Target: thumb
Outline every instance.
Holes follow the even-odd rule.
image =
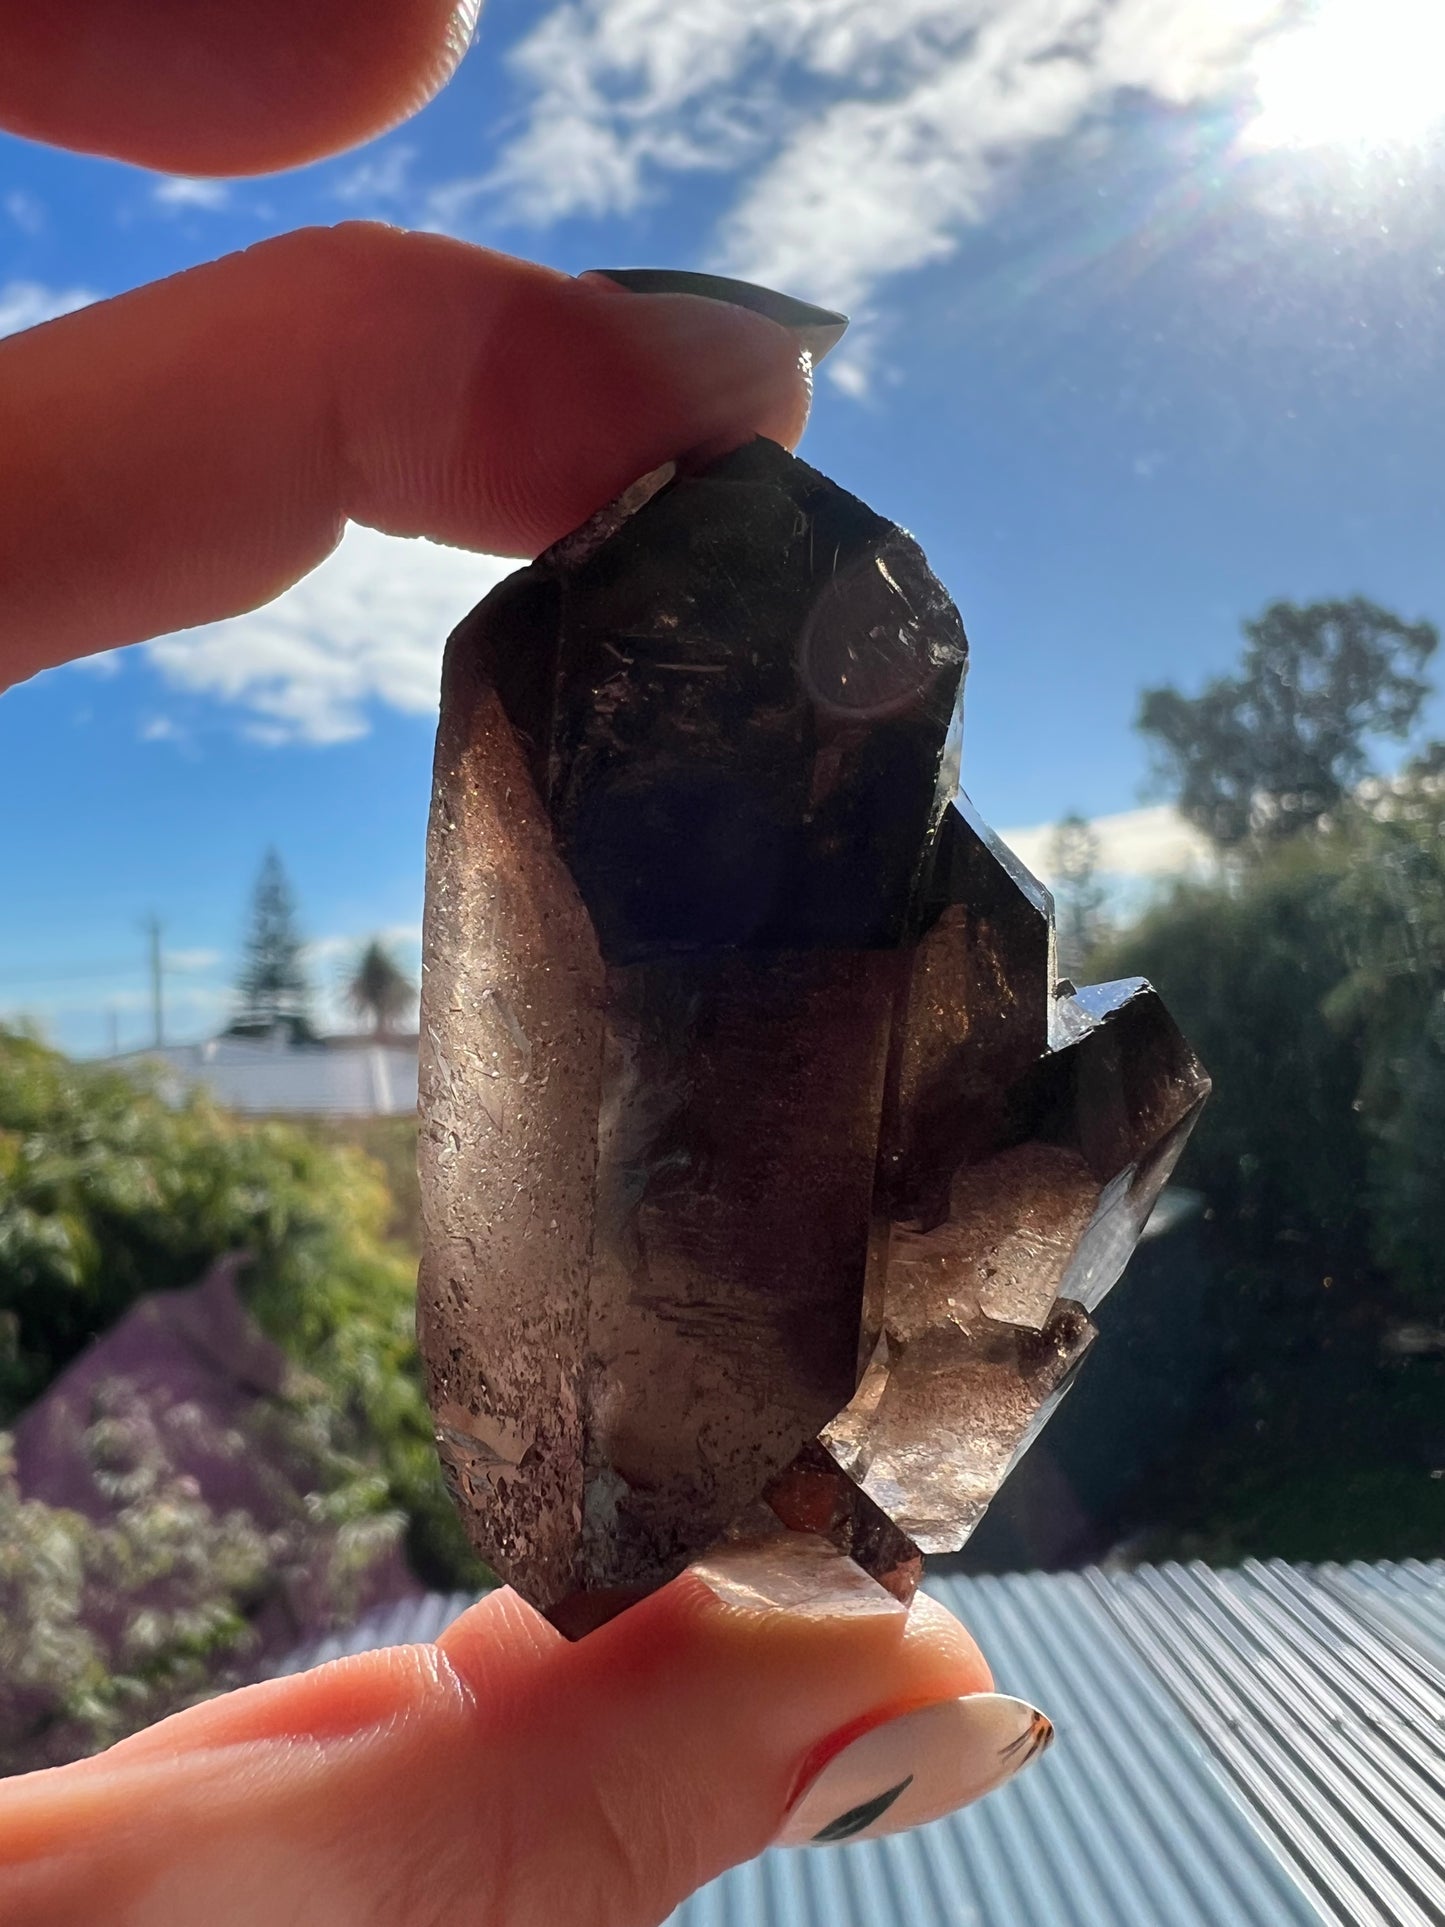
[[[791,1535],[697,1569],[574,1646],[509,1592],[491,1595],[432,1645],[362,1655],[194,1708],[90,1761],[12,1782],[0,1792],[0,1916],[19,1927],[69,1927],[103,1918],[119,1927],[246,1927],[297,1917],[316,1927],[655,1927],[691,1889],[777,1838],[833,1840],[920,1822],[989,1790],[1042,1746],[1048,1723],[1019,1702],[988,1692],[988,1670],[963,1627],[926,1598],[907,1611],[837,1554]]]

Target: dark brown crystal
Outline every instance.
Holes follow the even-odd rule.
[[[461,625],[448,646],[429,843],[422,1038],[424,1245],[418,1319],[442,1461],[473,1542],[492,1566],[570,1633],[584,1631],[761,1514],[824,1536],[905,1597],[925,1551],[961,1544],[1093,1338],[1089,1314],[1119,1273],[1202,1101],[1208,1083],[1151,990],[1139,982],[1080,992],[1055,981],[1050,901],[955,795],[965,638],[955,610],[908,537],[779,447],[759,441],[638,503],[623,502],[506,583]]]

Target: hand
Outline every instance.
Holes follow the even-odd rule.
[[[375,1652],[234,1693],[174,1717],[94,1758],[0,1786],[0,1917],[11,1927],[253,1927],[302,1920],[310,1927],[654,1927],[693,1888],[774,1840],[884,1832],[936,1816],[1004,1781],[1047,1740],[1047,1723],[1019,1701],[988,1693],[988,1673],[967,1634],[939,1605],[920,1597],[906,1613],[876,1586],[820,1588],[807,1607],[760,1604],[768,1579],[735,1559],[684,1577],[573,1646],[507,1591],[486,1597],[435,1644]]]
[[[328,555],[348,521],[500,553],[533,554],[650,468],[690,448],[765,433],[792,445],[806,418],[807,386],[791,336],[758,317],[694,297],[633,295],[445,239],[361,223],[293,233],[0,342],[0,687],[70,657],[234,614],[269,600]],[[61,7],[0,0],[0,123],[22,134],[180,171],[243,173],[308,161],[404,118],[444,82],[461,53],[475,8],[434,0],[244,0],[177,7],[172,0],[78,0]]]
[[[1048,1724],[1019,1702],[990,1694],[985,1664],[957,1621],[925,1599],[908,1613],[822,1550],[809,1605],[780,1611],[742,1555],[687,1576],[574,1647],[507,1592],[490,1596],[436,1643],[363,1656],[203,1704],[84,1762],[0,1786],[0,1917],[15,1927],[245,1927],[303,1918],[312,1927],[647,1927],[701,1881],[777,1838],[851,1837],[917,1823],[988,1790],[1041,1748]],[[636,297],[435,237],[352,225],[290,235],[0,343],[0,685],[77,655],[239,612],[270,598],[325,557],[348,520],[498,552],[534,553],[640,474],[682,450],[763,432],[792,445],[806,417],[807,386],[791,338],[762,319],[687,297]],[[32,137],[183,172],[253,172],[311,160],[399,120],[446,80],[464,45],[470,16],[440,0],[250,0],[180,9],[164,0],[0,0],[0,123]]]

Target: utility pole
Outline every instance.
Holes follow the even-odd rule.
[[[161,939],[162,926],[158,917],[153,914],[145,921],[149,937],[149,959],[154,1047],[160,1048],[164,1042],[163,984]]]

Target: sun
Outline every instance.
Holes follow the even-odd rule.
[[[1258,148],[1349,146],[1367,149],[1404,147],[1420,143],[1445,117],[1445,0],[1320,0],[1303,23],[1262,43],[1252,65],[1258,111],[1242,132],[1247,145]]]

